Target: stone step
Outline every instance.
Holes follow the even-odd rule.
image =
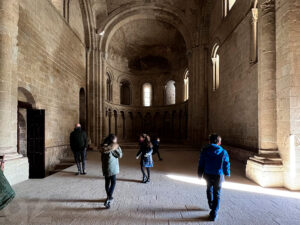
[[[279,151],[277,150],[259,150],[259,154],[277,154],[275,153],[279,154]]]
[[[253,157],[250,157],[249,160],[250,160],[263,165],[272,165],[277,166],[275,165],[282,166],[282,160],[275,160],[265,159],[261,159]]]
[[[279,154],[277,153],[272,153],[270,154],[261,154],[253,156],[256,158],[262,159],[266,159],[279,160],[277,159],[281,160],[281,158]]]

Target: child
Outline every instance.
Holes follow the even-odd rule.
[[[143,135],[140,135],[140,149],[136,156],[137,160],[140,156],[141,157],[140,166],[141,164],[141,169],[143,176],[142,183],[149,183],[150,181],[150,168],[153,167],[153,162],[152,158],[153,146],[152,144],[149,136],[145,134],[141,134]],[[147,177],[144,170],[144,169],[145,167],[147,171]]]
[[[153,155],[156,154],[158,155],[159,161],[162,161],[163,160],[160,155],[159,149],[160,139],[159,137],[155,137],[152,139],[153,149]]]
[[[119,174],[119,158],[122,158],[122,151],[118,143],[117,142],[117,137],[113,134],[111,134],[107,137],[106,137],[102,145],[101,155],[103,176],[105,177],[105,187],[107,195],[107,198],[104,204],[104,205],[108,210],[110,207],[111,202],[112,204],[113,198],[113,193],[115,188],[116,182],[116,175]]]

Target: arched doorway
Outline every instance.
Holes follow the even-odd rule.
[[[45,110],[36,109],[36,104],[33,96],[27,89],[20,87],[18,89],[18,124],[17,128],[18,138],[17,142],[18,144],[18,153],[28,157],[29,167],[29,178],[45,178]]]

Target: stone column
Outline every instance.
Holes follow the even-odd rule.
[[[276,43],[275,0],[264,0],[259,2],[258,9],[258,91],[258,155],[250,158],[247,163],[246,172],[247,177],[253,180],[262,186],[267,187],[279,187],[283,186],[283,168],[277,145],[277,126],[276,81]],[[254,17],[256,16],[254,12]]]
[[[258,58],[259,56],[258,73],[258,109],[259,117],[258,115],[259,123],[259,149],[261,150],[270,149],[277,150],[276,135],[277,135],[276,116],[276,46],[275,19],[275,0],[265,0],[260,2],[260,9],[258,25],[259,32],[259,36],[258,41],[259,47]]]
[[[1,0],[0,3],[0,155],[5,155],[6,162],[4,172],[5,176],[12,185],[28,179],[29,174],[28,159],[17,153],[17,101],[18,89],[17,76],[18,60],[17,56],[18,52],[17,41],[18,32],[19,10],[19,0]]]
[[[300,56],[299,52],[300,46],[300,25],[299,20],[300,16],[299,5],[299,0],[276,0],[276,39],[277,89],[277,122],[278,120],[277,127],[278,132],[277,137],[277,141],[280,153],[284,163],[284,186],[293,190],[300,190],[300,128],[299,123],[300,113],[300,73]]]
[[[19,13],[19,0],[1,0],[0,3],[0,154],[16,153],[17,149],[16,147],[17,143],[17,70],[17,51],[18,53],[17,44],[18,27]]]

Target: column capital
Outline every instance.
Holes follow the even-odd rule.
[[[253,23],[257,23],[258,19],[258,9],[256,8],[252,8],[251,13],[252,17],[251,18],[251,22]]]

